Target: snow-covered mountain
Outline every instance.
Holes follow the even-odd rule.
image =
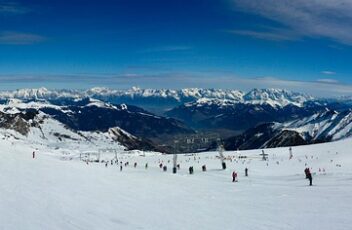
[[[24,89],[13,91],[4,91],[0,93],[0,111],[6,114],[2,128],[11,130],[11,123],[19,127],[24,126],[24,130],[15,131],[28,133],[32,126],[14,119],[20,113],[29,114],[34,111],[34,114],[44,114],[60,123],[65,127],[75,132],[84,132],[117,133],[120,138],[113,138],[131,148],[140,148],[143,144],[149,149],[155,149],[159,146],[171,146],[175,139],[179,141],[195,134],[199,137],[206,137],[217,135],[221,138],[227,138],[238,134],[246,135],[246,139],[256,133],[258,127],[262,130],[267,129],[270,137],[274,135],[278,138],[270,142],[266,135],[255,139],[256,145],[247,143],[245,148],[262,147],[266,142],[268,146],[278,146],[288,144],[301,144],[339,139],[350,135],[349,126],[344,130],[336,125],[343,113],[350,106],[340,101],[316,99],[310,96],[285,90],[271,89],[255,89],[246,93],[236,90],[203,89],[162,90],[133,88],[129,90],[115,90],[104,88],[93,88],[85,91],[77,90],[50,90],[43,88],[37,89]],[[174,108],[165,113],[167,117],[157,115],[139,107],[129,104],[139,104],[144,107],[170,107]],[[339,114],[328,130],[315,130],[328,125],[328,121],[324,119],[332,110]],[[135,144],[133,140],[125,132],[142,142]],[[275,129],[267,123],[281,124],[281,126],[275,125]],[[318,118],[323,121],[319,123],[314,123]],[[302,132],[308,128],[311,132]],[[315,132],[320,134],[315,138]],[[329,135],[335,131],[335,135]],[[242,142],[239,146],[245,146]],[[36,127],[41,125],[32,124]]]
[[[229,100],[233,102],[249,103],[254,104],[268,104],[281,107],[291,104],[298,106],[302,106],[305,101],[313,100],[313,97],[304,94],[296,93],[284,90],[274,89],[255,89],[246,93],[238,90],[207,89],[193,88],[176,90],[168,89],[141,89],[136,87],[126,90],[119,90],[97,87],[87,90],[49,90],[45,88],[33,89],[21,89],[13,91],[4,91],[0,92],[0,99],[4,99],[15,98],[23,100],[36,100],[41,99],[53,101],[58,101],[73,100],[79,98],[89,97],[116,104],[124,103],[139,106],[145,108],[170,108],[190,102],[194,102],[200,99],[214,99]]]
[[[103,148],[113,148],[122,151],[125,149],[131,150],[135,149],[148,150],[157,150],[154,146],[122,130],[117,127],[111,128],[105,132],[93,131],[84,131],[74,130],[69,128],[60,122],[40,111],[33,109],[21,112],[11,113],[0,112],[0,135],[7,139],[21,140],[28,145],[44,145],[51,149],[71,149],[71,151],[75,149],[80,149],[83,151],[91,151]]]
[[[352,110],[348,110],[340,112],[328,110],[327,111],[310,116],[283,123],[268,123],[262,124],[248,130],[242,134],[225,140],[225,145],[227,149],[249,149],[264,148],[288,146],[300,145],[341,140],[352,136]]]
[[[273,106],[283,107],[290,104],[297,106],[303,106],[305,102],[310,101],[314,99],[313,97],[308,95],[290,91],[279,89],[254,89],[249,92],[243,96],[243,102],[247,103],[258,104],[269,104]]]
[[[303,118],[326,110],[326,105],[311,101],[307,101],[303,103],[303,99],[298,96],[296,102],[301,101],[301,105],[294,103],[289,103],[285,100],[285,106],[279,106],[273,99],[269,99],[268,103],[263,103],[263,100],[256,98],[256,103],[239,102],[231,100],[215,99],[209,99],[205,98],[179,106],[165,113],[166,115],[180,120],[192,127],[198,129],[224,129],[238,132],[242,132],[259,124],[267,122],[285,122],[299,118]]]
[[[49,100],[47,99],[68,98],[81,98],[85,95],[81,92],[83,91],[73,90],[69,90],[65,89],[61,90],[49,90],[43,87],[42,88],[32,89],[20,89],[12,91],[0,91],[0,98],[3,99],[14,99],[12,98],[26,100],[40,99],[44,99]]]
[[[192,101],[196,99],[203,98],[222,98],[234,100],[241,100],[243,96],[243,92],[236,90],[209,89],[190,88],[186,89],[175,90],[169,89],[142,89],[137,87],[133,87],[128,90],[113,90],[106,88],[93,88],[84,92],[90,96],[104,97],[106,98],[117,97],[134,98],[132,99],[141,98],[154,98],[167,99],[174,100],[179,102]]]
[[[25,102],[18,99],[10,99],[4,104],[0,104],[0,127],[5,131],[11,130],[31,139],[29,134],[35,129],[38,134],[44,129],[43,125],[51,130],[50,134],[52,138],[48,138],[56,141],[64,139],[74,140],[75,142],[90,141],[91,137],[97,138],[103,141],[106,139],[110,141],[113,140],[129,149],[137,149],[159,151],[165,151],[165,149],[160,148],[148,139],[159,140],[161,136],[165,138],[169,135],[176,135],[181,134],[194,133],[194,131],[186,127],[180,122],[170,118],[160,117],[134,106],[128,106],[124,104],[118,105],[114,105],[94,99],[88,98],[74,100],[74,104],[68,106],[51,104],[47,101],[38,100]],[[46,140],[48,135],[36,135]],[[99,145],[98,139],[94,144]],[[64,132],[57,132],[54,130],[60,130]]]
[[[317,142],[327,140],[331,140],[336,141],[347,137],[352,136],[352,110],[347,110],[342,112],[331,111],[327,111],[323,113],[315,114],[312,116],[302,119],[297,120],[283,124],[282,129],[287,130],[294,131],[300,134],[305,140]]]
[[[139,98],[158,98],[171,99],[182,102],[186,100],[192,100],[200,98],[222,98],[234,100],[241,100],[244,94],[240,91],[236,90],[204,89],[193,88],[177,90],[167,89],[143,89],[136,87],[126,90],[119,90],[100,87],[96,87],[86,90],[70,90],[66,89],[60,90],[49,90],[45,88],[31,89],[20,89],[12,91],[4,91],[0,92],[0,98],[14,98],[30,100],[31,99],[44,99],[67,98],[92,97],[99,97],[109,99],[116,97],[117,98],[132,98],[130,99]]]
[[[293,105],[299,107],[303,107],[305,103],[316,100],[311,96],[304,94],[278,89],[254,89],[245,94],[238,95],[235,99],[226,97],[201,97],[194,101],[183,104],[188,107],[195,106],[199,107],[204,106],[210,106],[215,105],[219,107],[227,107],[232,106],[237,103],[249,104],[260,105],[269,105],[275,108],[284,107],[288,105]]]

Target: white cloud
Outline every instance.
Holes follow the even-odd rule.
[[[234,4],[236,10],[253,14],[258,15],[278,23],[292,32],[287,34],[292,36],[292,39],[301,37],[322,38],[327,38],[348,45],[352,45],[352,0],[231,0]],[[267,32],[278,34],[278,36],[282,36],[279,30],[273,30],[269,28]],[[261,37],[265,39],[267,37],[263,36]],[[252,34],[248,33],[249,37]]]
[[[47,39],[44,37],[39,35],[27,33],[11,32],[1,32],[0,35],[0,44],[11,45],[28,45],[45,41]]]
[[[310,94],[316,96],[324,97],[347,96],[352,96],[352,84],[344,84],[332,79],[318,79],[314,81],[303,81],[289,80],[277,78],[267,77],[262,77],[264,78],[246,79],[244,80],[247,84],[252,82],[252,87],[259,88],[281,88]]]
[[[323,71],[320,73],[327,75],[334,75],[337,73],[333,71]]]
[[[324,83],[332,84],[336,84],[340,82],[334,79],[318,79],[317,82]]]

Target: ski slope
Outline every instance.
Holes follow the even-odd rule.
[[[132,152],[128,153],[119,150],[118,159],[124,163],[128,161],[129,165],[121,171],[118,165],[110,165],[106,168],[104,163],[87,163],[80,161],[77,147],[72,151],[51,148],[37,144],[30,145],[15,139],[1,138],[0,143],[1,152],[0,169],[0,229],[18,230],[47,229],[55,230],[86,229],[225,229],[351,229],[352,223],[352,155],[350,151],[352,144],[351,139],[330,143],[293,148],[293,159],[289,160],[289,148],[268,149],[264,151],[269,155],[269,161],[262,161],[260,156],[261,150],[234,152],[225,152],[227,170],[221,170],[221,164],[216,152],[193,155],[178,155],[178,162],[181,168],[177,174],[172,174],[172,157],[155,153]],[[313,186],[309,187],[303,172],[306,164],[313,169]],[[112,160],[116,154],[108,152],[101,155],[101,160]],[[231,173],[234,169],[239,173],[238,183],[232,183]],[[163,172],[159,167],[159,161],[168,166],[168,172]],[[188,174],[188,166],[194,166],[194,175]],[[247,166],[249,170],[249,177],[244,177],[244,170]],[[207,168],[207,172],[202,172],[200,167],[205,164]],[[36,150],[36,158],[32,159],[32,151]],[[247,156],[247,159],[238,159],[238,155]],[[132,167],[137,161],[137,168]],[[144,167],[148,162],[148,170]]]

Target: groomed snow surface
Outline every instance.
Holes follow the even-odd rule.
[[[332,143],[293,148],[293,159],[289,160],[289,148],[268,149],[264,151],[269,155],[269,161],[262,161],[260,156],[261,150],[234,152],[224,152],[227,157],[247,156],[247,159],[226,160],[227,170],[221,170],[221,164],[215,153],[205,153],[194,155],[179,155],[178,160],[181,167],[177,174],[172,174],[172,157],[158,154],[135,152],[130,154],[121,152],[117,153],[118,161],[129,162],[129,166],[121,168],[116,164],[105,167],[104,163],[87,163],[80,161],[76,149],[73,155],[64,150],[66,155],[62,156],[59,150],[53,151],[42,146],[24,145],[11,138],[0,140],[1,151],[0,170],[0,229],[47,229],[90,229],[243,229],[336,229],[352,229],[352,143],[351,139]],[[312,168],[314,186],[310,187],[303,173],[306,164]],[[101,154],[101,160],[109,160],[115,158],[115,152]],[[231,173],[234,169],[239,173],[238,183],[232,183]],[[167,165],[168,169],[165,173],[159,167],[159,161]],[[190,165],[194,166],[194,175],[188,175],[188,169]],[[244,170],[247,166],[249,170],[249,177],[244,177]],[[202,172],[201,167],[205,163],[207,172]],[[32,153],[36,148],[36,158],[32,160]],[[137,161],[137,168],[133,166]],[[146,162],[149,167],[145,169]]]

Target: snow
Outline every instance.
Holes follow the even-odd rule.
[[[110,128],[108,132],[109,133],[116,131],[115,132],[117,131],[130,138],[131,139],[136,139],[138,138],[134,136],[122,129],[118,127],[113,127],[115,128]]]
[[[83,146],[70,146],[69,142],[62,144],[65,148],[56,149],[49,145],[43,145],[39,142],[31,143],[5,135],[0,141],[1,154],[0,169],[0,229],[161,229],[332,229],[350,229],[352,218],[350,207],[352,200],[352,156],[350,152],[352,145],[351,139],[331,143],[298,147],[293,147],[293,159],[289,160],[289,148],[266,149],[265,153],[269,154],[269,161],[262,161],[260,156],[261,150],[225,152],[227,159],[236,156],[247,156],[247,159],[226,160],[228,170],[221,170],[220,160],[215,157],[219,154],[213,152],[191,155],[179,155],[178,160],[181,166],[177,174],[171,174],[172,156],[155,153],[145,153],[138,151],[131,153],[107,144],[101,159],[109,160],[114,158],[116,149],[119,161],[130,161],[130,166],[124,167],[122,173],[117,165],[110,165],[106,168],[104,163],[86,163],[79,160],[79,152],[96,150],[102,146],[91,145],[89,149]],[[306,162],[312,169],[314,186],[310,187],[303,174]],[[234,169],[239,173],[239,183],[231,183],[231,174]],[[160,160],[167,165],[169,171],[163,172],[158,166]],[[189,175],[187,168],[192,165],[195,170],[194,175]],[[249,177],[244,177],[244,167],[249,167]],[[208,172],[202,172],[201,167],[205,163],[207,167]],[[32,159],[32,151],[36,150],[36,158]],[[54,124],[49,124],[56,129],[62,129]],[[134,162],[138,163],[137,169],[132,166]],[[149,165],[148,169],[144,168],[145,162]],[[51,132],[44,129],[44,133]],[[324,169],[325,173],[318,171]]]
[[[20,89],[13,91],[0,91],[0,98],[5,98],[12,99],[10,98],[24,99],[28,100],[29,99],[40,99],[61,98],[75,98],[80,97],[80,93],[78,91],[74,90],[49,90],[43,87],[36,89]]]
[[[298,93],[280,89],[253,89],[243,96],[243,100],[247,103],[258,104],[266,104],[270,105],[275,108],[276,107],[282,107],[286,106],[290,104],[300,107],[302,107],[306,101],[314,100],[314,98],[308,95]]]
[[[197,89],[197,92],[203,92],[198,94],[194,93],[192,95],[195,99],[195,100],[184,104],[185,107],[190,107],[194,106],[196,107],[211,106],[215,105],[222,108],[225,107],[234,107],[240,103],[256,105],[269,105],[274,108],[280,108],[284,107],[288,105],[293,105],[299,107],[303,107],[305,103],[311,100],[314,100],[314,98],[310,96],[298,93],[277,89],[254,89],[245,94],[239,91],[231,90],[226,91],[224,90],[205,90]],[[188,89],[181,90],[184,94],[189,93]],[[256,110],[260,110],[260,108],[255,108]]]
[[[157,119],[161,119],[161,117],[160,116],[156,116],[154,115],[141,112],[138,112],[138,114],[149,117],[152,117]]]
[[[79,132],[71,130],[58,121],[53,119],[41,112],[35,119],[34,123],[41,124],[38,126],[31,127],[28,134],[24,135],[10,129],[0,129],[0,138],[11,141],[11,145],[34,146],[33,149],[37,149],[45,152],[51,152],[51,154],[59,158],[64,156],[62,154],[66,155],[67,151],[71,153],[69,158],[78,158],[81,152],[93,152],[98,153],[104,150],[113,148],[117,151],[122,151],[126,148],[114,140],[117,137],[109,131],[105,132]],[[130,134],[116,127],[112,129],[118,130],[128,137],[135,138]],[[16,140],[15,142],[11,140]]]
[[[89,98],[89,103],[86,105],[84,106],[92,106],[100,108],[104,108],[117,109],[117,107],[99,100],[95,99]],[[121,105],[121,107],[124,106],[126,107],[127,110],[127,106],[125,105]],[[84,107],[83,105],[82,107]]]
[[[352,126],[352,111],[347,111],[339,113],[335,111],[327,111],[324,113],[318,113],[306,118],[296,120],[284,123],[282,126],[286,130],[290,130],[298,132],[304,136],[308,135],[316,140],[322,137],[325,138],[329,137],[333,140],[339,140],[351,136],[352,134],[351,130]]]
[[[182,103],[191,101],[195,101],[201,98],[229,100],[234,103],[237,102],[256,104],[268,104],[274,107],[283,107],[290,104],[301,106],[308,101],[314,100],[314,98],[307,95],[279,89],[254,89],[246,93],[238,90],[234,90],[191,88],[177,90],[169,89],[143,89],[136,87],[126,90],[119,90],[102,87],[96,87],[86,90],[50,90],[42,87],[37,89],[21,89],[13,91],[0,91],[0,98],[5,99],[16,98],[26,100],[32,99],[36,100],[40,99],[44,100],[65,98],[74,99],[80,99],[88,97],[99,99],[106,101],[118,98],[156,98],[174,100]]]
[[[5,104],[0,104],[0,111],[5,111],[6,109],[6,113],[17,113],[21,110],[26,109],[30,109],[30,108],[34,109],[47,108],[51,108],[59,110],[63,110],[61,109],[64,108],[56,105],[54,105],[46,101],[38,101],[24,102],[20,100],[16,99],[11,99]]]
[[[122,104],[120,105],[121,109],[122,110],[128,110],[128,108],[126,104]]]
[[[196,107],[211,106],[215,105],[220,108],[233,107],[234,107],[240,102],[236,101],[225,99],[199,98],[201,99],[198,99],[194,102],[184,103],[185,107],[191,107],[195,106]]]

